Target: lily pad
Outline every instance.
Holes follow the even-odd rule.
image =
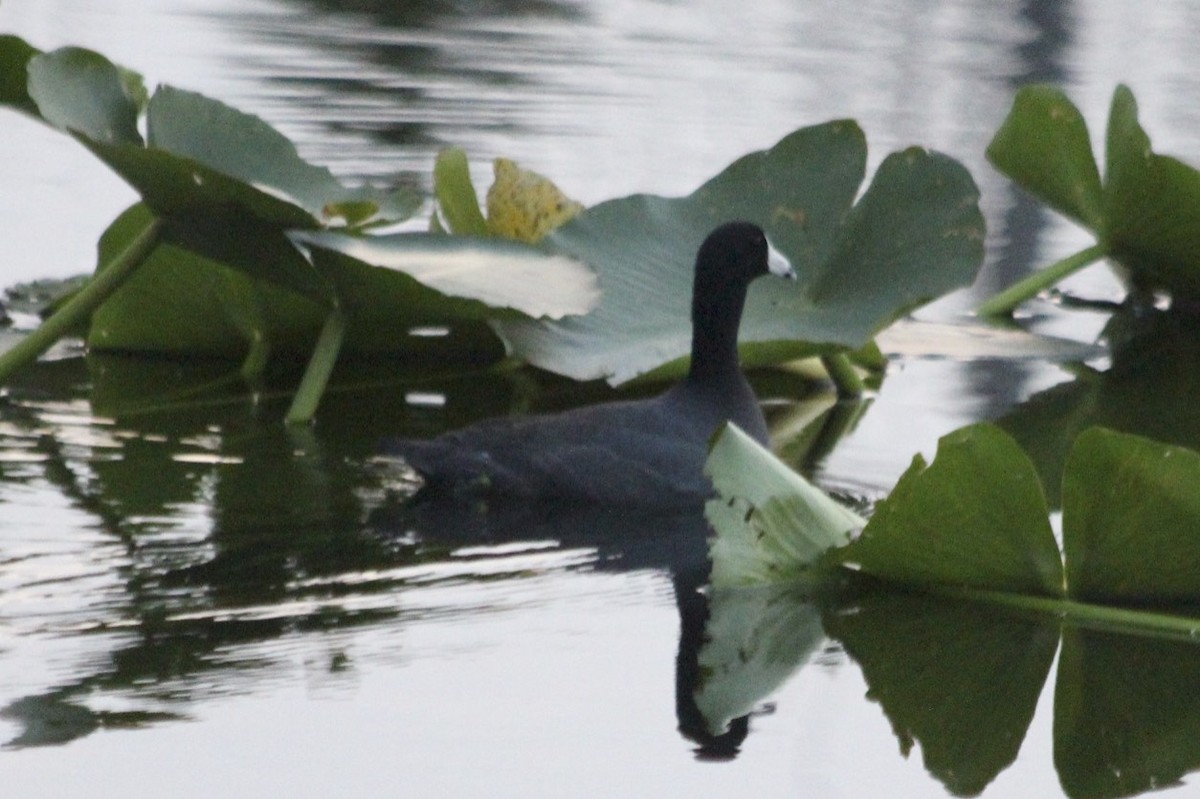
[[[1032,463],[1012,438],[991,424],[977,424],[948,434],[939,441],[935,461],[928,465],[919,454],[888,497],[879,504],[860,538],[836,553],[837,560],[873,576],[909,585],[940,585],[1016,592],[1055,597],[1063,593],[1062,561],[1048,520],[1048,512],[1040,481]]]
[[[964,167],[944,155],[915,148],[887,157],[858,205],[853,204],[865,171],[866,144],[861,130],[853,121],[836,121],[795,131],[770,149],[744,156],[688,197],[672,199],[641,194],[595,205],[547,237],[547,244],[596,268],[603,296],[599,307],[588,316],[553,322],[505,322],[499,328],[515,352],[535,365],[579,379],[604,378],[615,385],[686,356],[690,345],[690,298],[695,254],[704,237],[719,223],[742,218],[762,225],[776,247],[790,259],[800,279],[792,284],[761,280],[752,285],[741,329],[742,350],[757,362],[785,360],[816,352],[859,348],[895,319],[926,301],[971,283],[982,261],[984,224],[977,205],[978,191]]]
[[[1193,601],[1200,597],[1200,496],[1200,453],[1131,435],[1093,427],[1078,436],[1065,466],[1063,484],[1064,551],[1069,592],[1073,598],[1101,602]]]
[[[986,152],[995,167],[1044,202],[1093,231],[1099,244],[1029,277],[982,307],[985,313],[1001,312],[1103,256],[1113,257],[1129,270],[1133,286],[1144,289],[1165,289],[1177,298],[1200,298],[1200,172],[1175,158],[1154,153],[1148,136],[1138,122],[1136,98],[1128,87],[1119,84],[1113,93],[1106,138],[1106,169],[1102,186],[1086,127],[1078,110],[1060,89],[1048,86],[1028,86],[1018,92],[1012,109]]]
[[[28,91],[44,120],[54,126],[96,143],[108,145],[127,144],[140,147],[143,143],[137,125],[140,108],[139,101],[145,93],[140,78],[130,79],[131,73],[122,70],[99,53],[81,48],[67,47],[31,58],[28,64]]]
[[[1200,298],[1200,172],[1175,158],[1153,153],[1148,136],[1138,123],[1136,102],[1131,91],[1125,86],[1118,86],[1113,95],[1108,126],[1104,232],[1114,257],[1131,270],[1134,284],[1149,288],[1166,288],[1178,297]]]
[[[93,314],[88,344],[97,349],[243,357],[252,342],[261,341],[271,350],[296,354],[309,352],[327,315],[326,304],[249,277],[228,265],[241,257],[258,257],[261,271],[291,259],[295,269],[307,269],[315,285],[327,295],[334,291],[348,316],[345,352],[402,352],[411,357],[488,363],[504,356],[503,346],[486,322],[497,316],[583,314],[596,300],[595,279],[589,269],[576,261],[505,240],[413,234],[355,236],[326,231],[283,232],[248,220],[213,234],[206,242],[187,242],[196,222],[177,231],[168,224],[163,240],[140,269]],[[100,263],[108,261],[154,216],[144,204],[137,204],[116,220],[101,238]],[[224,234],[239,244],[219,253],[214,246]],[[297,248],[297,244],[310,252],[312,266]],[[543,287],[541,292],[528,292],[530,282]]]
[[[243,357],[251,343],[259,339],[269,347],[308,353],[327,311],[325,303],[253,278],[227,264],[240,255],[260,258],[256,271],[261,274],[280,261],[289,261],[298,272],[307,272],[319,287],[319,276],[279,230],[255,224],[253,220],[241,220],[215,234],[200,247],[182,245],[171,233],[187,233],[191,228],[167,232],[135,273],[92,314],[87,344],[97,350],[129,351]],[[140,202],[121,214],[100,237],[99,264],[109,263],[156,215]],[[235,240],[231,259],[224,260],[203,253],[213,251],[224,236],[237,236],[238,232],[245,236]],[[328,296],[328,286],[324,286],[321,297]]]
[[[32,115],[38,115],[37,107],[27,92],[27,66],[29,61],[41,52],[21,38],[13,35],[0,35],[0,104],[8,105]]]
[[[705,468],[720,498],[708,501],[705,513],[716,534],[709,545],[713,563],[711,582],[715,587],[723,587],[784,582],[798,578],[830,549],[847,543],[852,532],[860,528],[866,521],[811,484],[734,425],[728,424],[717,434]]]
[[[491,235],[533,243],[538,242],[550,232],[585,210],[583,205],[570,199],[549,179],[535,172],[523,170],[511,159],[497,158],[494,162],[494,181],[487,194],[487,227]]]
[[[66,48],[33,57],[29,63],[29,93],[46,121],[74,135],[137,190],[156,213],[166,216],[215,209],[228,216],[232,207],[268,223],[291,227],[316,227],[351,220],[358,225],[400,221],[411,215],[419,203],[408,190],[390,191],[345,187],[326,169],[303,162],[291,141],[259,119],[204,96],[163,85],[146,103],[146,146],[137,132],[140,84],[100,54],[78,48]]]
[[[544,252],[522,243],[505,239],[419,234],[355,236],[329,232],[297,232],[294,240],[313,248],[336,252],[374,268],[382,279],[402,273],[448,297],[469,299],[476,302],[475,312],[463,312],[463,317],[483,319],[504,315],[505,310],[517,311],[511,316],[556,319],[589,312],[600,299],[595,275],[586,265],[563,255]],[[330,280],[338,281],[337,270],[326,270]],[[363,295],[361,305],[372,303],[370,295]],[[400,315],[403,306],[392,307]],[[354,301],[341,293],[345,301]]]
[[[858,599],[831,607],[824,616],[826,629],[860,666],[868,686],[867,697],[878,703],[889,721],[905,757],[919,744],[925,767],[955,796],[976,796],[1018,757],[1058,645],[1059,622],[1054,618],[1018,614],[965,602],[892,591],[872,591]]]
[[[986,150],[987,158],[996,168],[1047,204],[1093,231],[1099,232],[1104,227],[1104,195],[1086,123],[1076,106],[1058,89],[1043,85],[1023,87],[1015,97],[1012,109]]]

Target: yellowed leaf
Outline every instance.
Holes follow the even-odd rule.
[[[567,197],[552,181],[537,173],[523,170],[512,160],[498,157],[494,162],[495,179],[487,195],[487,226],[490,234],[531,243],[539,241],[546,235],[584,210],[583,205]]]

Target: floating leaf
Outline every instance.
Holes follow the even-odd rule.
[[[581,204],[570,199],[551,181],[538,173],[520,169],[516,163],[508,159],[499,158],[494,161],[494,181],[487,194],[487,228],[491,235],[532,243],[538,242],[550,232],[576,216],[585,209]]]
[[[100,144],[112,145],[123,144],[141,146],[143,140],[136,127],[139,110],[138,99],[130,94],[125,74],[103,56],[93,51],[71,47],[33,57],[28,64],[28,91],[43,118],[50,124]]]
[[[536,365],[579,379],[607,378],[614,385],[686,356],[690,345],[690,299],[695,254],[704,237],[721,222],[742,218],[762,225],[777,248],[789,257],[800,278],[794,285],[761,279],[752,285],[741,329],[742,351],[754,354],[756,362],[785,360],[822,350],[856,349],[866,344],[879,330],[913,307],[972,281],[982,260],[983,222],[977,206],[978,191],[966,170],[944,155],[913,149],[888,156],[858,206],[852,206],[864,173],[866,156],[863,133],[853,122],[839,121],[795,131],[769,150],[746,155],[688,197],[675,199],[639,195],[598,204],[549,235],[548,244],[595,267],[604,296],[593,314],[559,322],[502,324],[501,331],[516,353]]]
[[[301,160],[292,142],[261,120],[204,96],[166,86],[160,87],[146,104],[147,141],[144,147],[136,128],[145,92],[141,82],[97,53],[69,47],[30,59],[30,92],[45,120],[71,133],[142,194],[144,201],[161,216],[215,212],[228,218],[237,209],[265,223],[288,227],[317,227],[352,217],[359,224],[393,222],[408,218],[418,205],[410,191],[344,187],[328,170]]]
[[[940,438],[934,462],[928,466],[919,454],[891,493],[877,507],[861,537],[836,553],[837,559],[875,577],[910,585],[941,585],[1055,596],[1063,594],[1062,561],[1048,521],[1048,512],[1039,479],[1029,459],[1009,436],[991,424],[976,424]]]
[[[94,349],[243,357],[252,338],[259,335],[272,346],[303,353],[310,349],[326,312],[324,304],[276,287],[270,283],[256,281],[218,259],[204,255],[197,248],[180,246],[167,234],[134,275],[93,313],[87,343]],[[318,277],[296,249],[275,229],[252,228],[253,219],[222,231],[246,247],[242,254],[261,256],[257,271],[261,274],[280,259],[300,261],[293,267],[306,270],[314,279]],[[99,245],[99,264],[107,263],[130,242],[155,216],[144,204],[137,203],[118,217],[102,235]],[[248,322],[248,308],[256,309],[257,322]],[[214,245],[219,237],[215,234],[206,244]]]
[[[852,532],[864,525],[864,520],[795,473],[737,427],[728,423],[715,439],[705,468],[719,497],[706,503],[706,517],[716,533],[709,546],[713,563],[711,582],[717,587],[787,582],[800,576],[831,548],[845,544]]]
[[[1183,601],[1200,597],[1200,453],[1134,436],[1093,427],[1078,436],[1065,466],[1063,482],[1064,553],[1067,565],[1067,585],[1072,598],[1103,602]]]
[[[292,233],[293,239],[312,251],[315,271],[280,231],[232,228],[227,232],[237,240],[253,242],[265,268],[283,259],[297,259],[328,292],[334,287],[349,318],[344,350],[350,352],[396,352],[461,361],[491,361],[503,356],[502,346],[485,322],[499,314],[560,315],[585,312],[596,299],[595,278],[583,264],[514,242],[429,235],[352,236],[330,232]],[[140,270],[94,314],[89,344],[97,349],[243,356],[250,340],[261,337],[271,349],[295,353],[308,353],[326,316],[326,305],[251,279],[226,265],[238,256],[232,251],[223,258],[205,257],[200,246],[182,247],[169,227],[162,243]],[[101,238],[101,262],[120,250],[153,214],[141,203],[123,214]],[[541,292],[526,291],[530,282],[541,286]]]

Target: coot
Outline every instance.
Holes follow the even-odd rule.
[[[770,246],[762,229],[746,221],[720,225],[703,242],[696,257],[692,304],[693,337],[688,376],[661,395],[647,399],[604,403],[556,414],[491,419],[429,440],[389,440],[383,445],[385,455],[402,457],[425,481],[418,496],[493,495],[510,499],[538,499],[662,508],[693,506],[711,495],[712,487],[702,470],[711,437],[721,424],[730,420],[765,445],[768,431],[756,397],[739,368],[737,335],[748,286],[757,277],[769,273],[795,278],[789,263]]]

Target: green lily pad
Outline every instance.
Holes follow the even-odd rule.
[[[833,547],[844,545],[852,532],[862,527],[866,521],[794,472],[734,425],[727,424],[716,436],[705,468],[720,498],[708,501],[705,514],[716,535],[709,544],[713,566],[710,580],[715,587],[723,587],[794,581]]]
[[[1049,523],[1046,503],[1038,476],[1029,459],[1011,437],[991,424],[977,424],[952,432],[939,440],[936,458],[929,466],[919,454],[888,497],[880,502],[860,538],[835,553],[837,560],[872,576],[909,585],[939,585],[1016,592],[1055,597],[1063,595],[1062,561]]]
[[[140,78],[129,79],[132,73],[122,70],[99,53],[81,48],[70,47],[32,57],[28,64],[28,91],[44,120],[54,126],[100,144],[121,144],[142,145],[142,138],[137,128],[139,100],[145,94]]]
[[[1023,299],[1042,286],[1037,277],[1048,274],[1048,281],[1059,279],[1106,254],[1128,268],[1133,286],[1145,289],[1167,289],[1175,298],[1200,298],[1200,172],[1177,159],[1154,153],[1148,136],[1138,122],[1136,100],[1128,87],[1119,84],[1113,94],[1106,139],[1106,171],[1102,187],[1086,127],[1078,110],[1060,90],[1047,86],[1029,86],[1018,91],[1012,110],[989,146],[986,154],[995,167],[1038,198],[1093,231],[1100,243],[1098,251],[1086,251],[1026,280],[1032,288],[1016,299]]]
[[[1106,236],[1114,257],[1131,270],[1135,284],[1151,288],[1166,287],[1176,296],[1200,297],[1200,171],[1174,158],[1153,153],[1149,138],[1138,122],[1136,101],[1128,87],[1118,86],[1113,95],[1108,128],[1105,197]]]
[[[1135,436],[1093,427],[1078,436],[1064,468],[1063,485],[1064,553],[1067,565],[1067,585],[1072,598],[1102,602],[1195,601],[1200,595],[1200,453]]]
[[[1076,106],[1058,89],[1043,85],[1022,87],[1015,97],[1012,109],[986,150],[986,157],[996,168],[1047,204],[1093,231],[1101,231],[1104,226],[1104,195],[1086,123]]]
[[[547,237],[546,243],[595,267],[603,295],[599,307],[587,316],[554,322],[506,322],[499,328],[514,352],[535,365],[579,379],[605,378],[616,385],[687,355],[690,344],[690,301],[695,252],[706,235],[719,223],[743,218],[761,224],[776,247],[790,259],[800,278],[793,284],[760,279],[751,288],[741,330],[742,350],[777,362],[816,352],[861,348],[881,329],[917,305],[972,282],[982,261],[984,226],[977,204],[978,192],[966,169],[946,156],[914,148],[887,157],[858,205],[853,204],[865,171],[866,149],[863,133],[852,121],[838,121],[794,131],[770,149],[744,156],[686,198],[670,199],[643,194],[606,202],[589,209]]]
[[[261,270],[294,259],[327,295],[334,290],[348,318],[344,350],[351,353],[402,352],[412,357],[489,363],[504,356],[503,346],[486,322],[497,316],[584,314],[597,298],[594,275],[582,263],[511,241],[430,235],[354,236],[327,231],[284,232],[249,221],[213,233],[204,243],[187,240],[195,226],[167,226],[161,243],[138,271],[93,314],[88,344],[97,349],[243,357],[250,342],[261,341],[272,351],[308,353],[327,315],[326,304],[277,288],[274,282],[255,281],[229,265],[241,257],[258,257]],[[121,250],[154,215],[144,204],[137,204],[116,220],[101,238],[101,264]],[[235,242],[224,252],[213,245],[227,235]],[[310,251],[311,266],[294,244]],[[543,289],[536,293],[526,290],[531,282]]]
[[[309,352],[327,311],[324,303],[264,281],[257,281],[218,258],[204,255],[224,236],[244,235],[231,254],[261,257],[256,271],[261,274],[283,259],[300,262],[291,266],[319,277],[280,231],[245,220],[210,237],[205,247],[184,246],[172,234],[188,232],[168,228],[161,241],[132,276],[92,314],[87,343],[96,350],[129,351],[243,357],[250,342],[259,338],[271,347],[300,352]],[[121,214],[100,237],[99,264],[109,263],[156,215],[140,202]]]
[[[0,35],[0,104],[9,105],[28,114],[38,115],[37,106],[29,95],[27,88],[27,66],[30,60],[41,52],[21,38],[13,35]]]
[[[144,104],[141,82],[97,53],[76,48],[65,48],[29,59],[29,93],[46,122],[69,132],[134,187],[157,214],[166,216],[215,211],[230,217],[235,210],[275,226],[310,228],[353,222],[358,225],[398,222],[409,217],[419,204],[410,191],[344,187],[327,169],[303,162],[292,143],[260,119],[198,94],[163,85]],[[147,139],[144,146],[138,131],[138,117],[145,104]]]

